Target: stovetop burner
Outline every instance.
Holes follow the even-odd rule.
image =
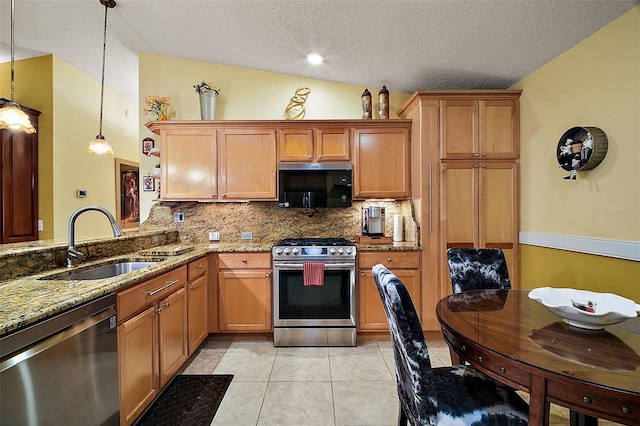
[[[350,246],[354,245],[352,242],[344,238],[290,238],[288,239],[284,239],[280,241],[275,245],[279,246]]]

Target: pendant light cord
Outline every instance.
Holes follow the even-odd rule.
[[[11,102],[14,102],[14,49],[15,51],[14,44],[14,39],[15,35],[14,32],[15,10],[15,0],[11,0]]]
[[[99,124],[99,134],[102,135],[103,108],[104,98],[104,88],[105,70],[106,48],[107,27],[108,5],[105,5],[104,33],[103,40],[103,49],[102,66],[101,89],[100,111]]]

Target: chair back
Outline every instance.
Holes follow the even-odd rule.
[[[427,386],[423,379],[431,369],[431,365],[427,345],[417,313],[409,294],[402,282],[382,264],[377,264],[372,269],[373,276],[380,294],[387,318],[393,345],[398,389],[401,404],[410,419],[423,419],[426,423],[429,415],[425,411],[430,404],[424,400],[422,389]]]
[[[511,285],[507,266],[504,254],[501,249],[483,248],[478,249],[456,248],[449,248],[446,252],[449,267],[452,286],[454,295],[465,291],[483,289],[511,289]]]

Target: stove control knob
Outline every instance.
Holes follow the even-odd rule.
[[[329,251],[330,254],[333,255],[337,252],[336,251],[335,248],[330,248]]]
[[[284,251],[280,248],[277,248],[275,252],[277,255],[281,255],[283,252]]]
[[[340,255],[344,254],[344,252],[343,248],[339,248],[338,251],[338,252]]]
[[[284,250],[284,254],[286,255],[289,255],[291,251],[289,248],[287,248]]]
[[[297,255],[299,252],[298,248],[293,248],[292,250],[292,254],[295,255]]]
[[[352,248],[350,247],[349,246],[346,250],[347,255],[353,254],[352,253]]]

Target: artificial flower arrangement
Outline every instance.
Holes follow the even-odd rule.
[[[168,97],[151,96],[146,96],[145,99],[146,108],[144,110],[144,114],[146,115],[150,112],[154,112],[157,116],[157,120],[168,120],[168,107],[170,106],[170,102]]]
[[[216,86],[209,82],[202,81],[202,82],[197,84],[197,85],[192,86],[195,88],[197,94],[201,94],[205,92],[210,91],[214,92],[216,96],[220,94],[220,89],[216,87]]]

